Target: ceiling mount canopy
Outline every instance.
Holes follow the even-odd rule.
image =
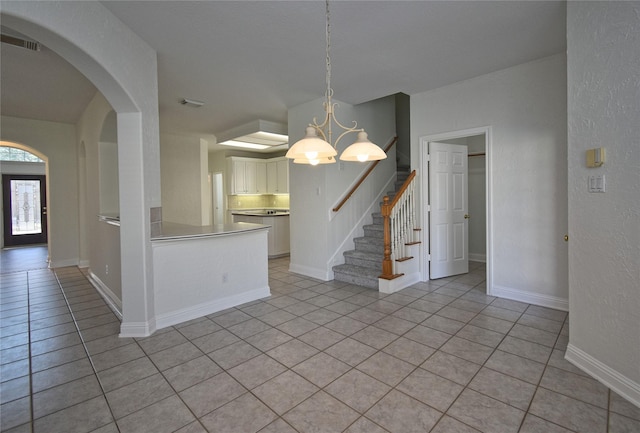
[[[357,161],[361,162],[385,159],[387,155],[380,147],[368,140],[367,133],[361,128],[357,128],[357,122],[353,120],[353,127],[343,126],[335,117],[335,109],[337,104],[332,102],[333,90],[331,86],[330,34],[330,18],[329,1],[326,0],[326,79],[327,89],[325,95],[326,100],[323,104],[325,112],[325,120],[319,124],[315,117],[306,129],[305,137],[293,145],[286,154],[287,158],[293,159],[293,163],[314,165],[335,163],[336,159],[338,142],[346,135],[353,132],[357,134],[357,139],[353,144],[346,148],[339,158],[344,161]],[[334,123],[343,130],[332,144],[332,127]]]

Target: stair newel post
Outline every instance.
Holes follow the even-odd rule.
[[[389,201],[389,197],[385,196],[383,199],[383,203],[381,207],[381,212],[383,219],[384,252],[384,256],[382,266],[382,278],[390,278],[393,274],[393,264],[391,258],[391,249],[390,226],[390,214],[392,209]]]

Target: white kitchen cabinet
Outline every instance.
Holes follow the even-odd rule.
[[[229,174],[229,194],[264,194],[267,192],[266,183],[266,166],[265,162],[258,160],[246,158],[241,158],[229,157],[227,163]]]
[[[255,164],[256,180],[255,184],[257,185],[255,190],[257,194],[265,194],[268,192],[267,185],[267,163],[263,161],[256,161]]]
[[[289,171],[288,160],[285,158],[273,158],[267,164],[267,191],[271,194],[289,194]]]
[[[240,194],[288,194],[289,190],[288,183],[288,160],[285,158],[276,158],[264,160],[252,158],[230,157],[227,160],[227,164],[229,183],[229,194],[233,195]]]

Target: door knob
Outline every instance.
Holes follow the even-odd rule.
[[[464,217],[465,219],[469,219],[470,217],[470,215],[469,214],[465,214]]]
[[[569,237],[568,234],[565,234],[564,237],[564,241],[567,242],[569,241]]]

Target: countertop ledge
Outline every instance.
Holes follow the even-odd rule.
[[[247,223],[241,223],[221,224],[206,226],[195,226],[182,224],[162,222],[160,233],[152,237],[151,241],[185,240],[195,238],[201,238],[232,235],[247,232],[263,230],[267,230],[271,225]]]

